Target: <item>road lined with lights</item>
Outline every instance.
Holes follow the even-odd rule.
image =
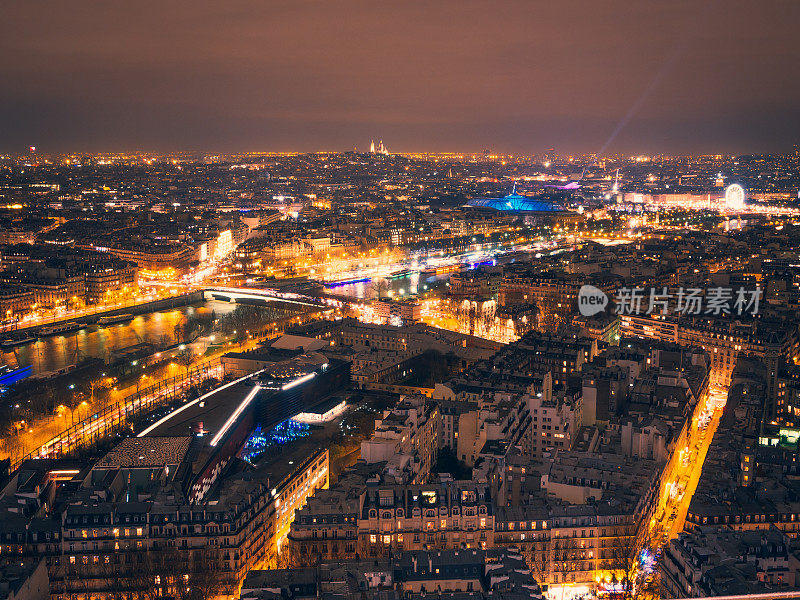
[[[662,474],[656,507],[647,529],[647,534],[642,541],[643,545],[640,556],[640,563],[643,567],[640,573],[644,577],[651,575],[655,565],[655,560],[664,547],[683,530],[690,503],[699,482],[704,462],[726,404],[728,390],[725,386],[711,385],[707,395],[694,410],[686,438],[675,448]],[[644,560],[645,557],[653,560]]]
[[[169,290],[164,290],[159,294],[153,293],[137,294],[128,300],[92,305],[82,309],[69,309],[62,307],[46,313],[38,311],[31,312],[15,321],[12,327],[3,328],[2,333],[10,334],[21,331],[88,317],[93,319],[104,316],[106,313],[123,309],[135,309],[153,302],[172,299],[185,293],[187,291]]]
[[[111,405],[99,411],[75,425],[62,429],[51,423],[42,425],[24,432],[25,437],[29,436],[27,447],[36,449],[29,453],[23,452],[23,458],[52,457],[82,446],[103,435],[127,419],[130,413],[158,402],[167,396],[185,390],[197,381],[195,375],[178,383],[169,377],[152,380],[151,389],[171,380],[174,384],[166,386],[169,391],[160,391],[146,395],[138,395],[138,386],[129,386],[131,401],[123,407],[115,408]],[[316,307],[320,304],[309,298],[296,294],[276,292],[269,290],[254,290],[260,293],[259,297],[270,297],[278,301]],[[224,345],[202,358],[206,361],[213,360],[230,351],[245,351],[258,345],[258,336],[249,336],[238,345]],[[274,321],[269,331],[262,331],[260,337],[270,337],[292,323],[302,323],[302,316],[294,314]],[[218,364],[212,371],[205,371],[205,377],[215,377],[220,379],[225,375]],[[14,469],[22,459],[12,460]],[[76,411],[88,405],[84,402]],[[227,288],[232,290],[240,288]]]
[[[101,437],[110,431],[116,424],[120,424],[127,420],[129,414],[163,399],[186,390],[196,383],[195,376],[189,376],[171,386],[158,387],[153,393],[145,395],[137,395],[123,404],[118,404],[90,416],[76,426],[49,440],[40,446],[27,457],[32,459],[39,458],[50,458],[63,455],[95,438]],[[205,370],[206,378],[221,378],[223,374],[222,365],[220,364]]]
[[[661,544],[665,544],[682,530],[690,502],[698,483],[704,462],[727,400],[727,388],[720,386],[711,386],[704,402],[695,409],[689,432],[688,439],[684,445],[673,452],[674,459],[668,465],[663,477],[663,492],[659,500],[658,508],[663,508],[664,518],[656,520],[657,539]]]

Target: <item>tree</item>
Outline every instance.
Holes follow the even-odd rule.
[[[383,277],[378,277],[373,280],[371,287],[374,293],[376,298],[382,298],[386,297],[388,293],[389,287],[388,281]]]
[[[185,347],[176,357],[177,362],[185,368],[186,372],[186,376],[188,377],[190,368],[194,361],[194,355],[190,347]]]
[[[125,584],[124,577],[120,576],[118,581],[110,582],[118,577],[111,571],[112,566],[105,563],[94,563],[88,555],[78,556],[76,561],[64,565],[58,569],[58,575],[63,575],[64,591],[70,600],[78,600],[89,597],[98,587],[111,583],[111,589],[116,598],[122,598],[120,588]]]
[[[90,395],[89,399],[89,403],[93,405],[96,398],[95,395],[95,391],[107,390],[112,387],[113,381],[111,378],[103,377],[97,377],[99,378],[90,379],[87,385]]]
[[[109,600],[125,600],[133,593],[145,600],[149,600],[146,593],[142,593],[141,587],[144,583],[143,578],[136,577],[126,572],[125,568],[120,562],[116,562],[120,557],[117,555],[114,562],[104,563],[100,569],[102,582],[106,591],[106,598]]]
[[[20,438],[14,431],[12,433],[5,435],[0,442],[0,456],[4,456],[10,459],[12,463],[20,459],[24,456],[24,447]]]
[[[228,583],[217,569],[214,557],[206,555],[206,550],[191,551],[178,549],[174,547],[163,547],[130,554],[131,562],[126,560],[123,564],[107,565],[104,582],[110,598],[123,600],[131,596],[140,600],[161,600],[165,598],[173,598],[177,600],[210,600],[230,591]],[[188,552],[197,553],[191,561]]]
[[[575,554],[574,541],[570,538],[557,538],[553,540],[553,546],[550,563],[548,566],[555,579],[555,583],[562,584],[567,583],[568,574],[575,572]],[[564,587],[562,587],[559,600],[563,600]]]
[[[173,327],[174,337],[175,343],[180,343],[185,340],[185,332],[183,323],[178,323]]]
[[[176,598],[183,600],[211,600],[216,598],[222,594],[230,591],[230,586],[224,581],[222,576],[218,570],[203,568],[203,565],[198,565],[184,579],[176,585]]]
[[[522,552],[530,569],[532,574],[538,583],[542,584],[548,582],[550,577],[549,569],[550,563],[548,559],[547,542],[545,541],[540,542],[535,540],[523,544]]]
[[[286,540],[282,545],[276,556],[276,569],[294,569],[308,567],[317,564],[319,556],[315,556],[308,552],[303,551],[299,543]]]
[[[189,317],[188,316],[184,326],[184,341],[194,341],[199,337],[207,334],[212,331],[214,324],[214,315],[210,313],[208,314],[196,313]]]
[[[27,396],[27,400],[30,418],[34,418],[49,414],[53,412],[55,394],[52,385],[45,385],[32,390]]]
[[[613,535],[610,543],[605,549],[606,556],[601,564],[603,569],[612,573],[612,581],[618,585],[620,597],[624,600],[645,599],[658,598],[658,588],[656,580],[656,573],[647,571],[643,558],[654,552],[655,544],[646,522],[642,522],[638,527],[634,524],[627,524],[614,528]]]
[[[158,343],[158,348],[161,349],[168,348],[166,347],[170,346],[171,342],[170,338],[168,334],[165,333],[160,336]]]
[[[276,320],[286,316],[287,310],[268,306],[261,306],[241,305],[219,319],[217,323],[217,329],[226,335],[234,335],[238,341],[246,340],[250,332],[256,337],[260,331],[271,329],[274,325]]]

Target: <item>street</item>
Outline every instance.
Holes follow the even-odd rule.
[[[654,514],[650,521],[649,534],[647,542],[652,552],[657,552],[682,531],[692,497],[697,487],[707,453],[725,406],[728,389],[720,386],[711,386],[705,399],[696,407],[687,435],[682,436],[665,469]]]

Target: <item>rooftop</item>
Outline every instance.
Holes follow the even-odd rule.
[[[201,400],[186,404],[170,413],[165,417],[155,423],[159,424],[145,435],[154,438],[168,436],[183,436],[190,435],[192,424],[198,422],[202,422],[204,430],[213,435],[220,431],[224,425],[240,404],[253,390],[253,385],[245,381],[226,388],[221,388]]]
[[[502,211],[525,212],[551,212],[562,211],[562,208],[547,201],[540,200],[512,192],[511,194],[501,198],[479,198],[473,199],[468,202],[468,206],[491,208]]]
[[[140,438],[128,438],[124,440],[115,448],[98,461],[96,465],[97,468],[123,468],[162,467],[166,465],[177,465],[182,462],[189,448],[192,438],[188,436],[177,437],[173,436],[167,437],[151,436]]]

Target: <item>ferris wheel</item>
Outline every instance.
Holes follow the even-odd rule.
[[[740,184],[730,184],[725,191],[725,204],[728,209],[736,210],[740,210],[744,208],[745,196],[745,190]]]

